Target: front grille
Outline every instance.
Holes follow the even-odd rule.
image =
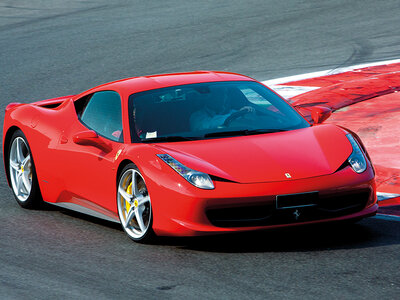
[[[249,206],[217,209],[213,209],[207,210],[206,214],[211,223],[219,227],[231,227],[254,226],[258,226],[259,224],[263,224],[268,221],[269,218],[274,210],[274,205],[259,205],[257,206]]]
[[[364,208],[370,196],[370,190],[365,190],[367,191],[363,191],[355,193],[345,194],[338,196],[333,196],[321,197],[318,203],[320,210],[321,210],[333,213],[343,211],[358,211]]]
[[[324,196],[320,196],[317,192],[291,195],[277,196],[278,201],[271,201],[266,204],[225,208],[209,208],[206,212],[207,217],[213,225],[220,227],[235,227],[258,226],[298,223],[316,220],[333,218],[355,213],[362,210],[366,205],[371,194],[371,190],[362,190],[360,191]],[[290,199],[294,200],[291,205]]]

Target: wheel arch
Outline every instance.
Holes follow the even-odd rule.
[[[118,181],[122,171],[125,166],[127,166],[127,165],[132,163],[133,164],[137,167],[137,166],[133,161],[128,159],[125,159],[121,161],[118,167],[116,175],[117,175],[116,178],[116,186],[118,186]]]

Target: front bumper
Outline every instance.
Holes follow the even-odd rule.
[[[242,184],[222,181],[214,181],[215,190],[203,190],[196,188],[185,182],[172,180],[152,190],[151,195],[153,211],[153,228],[157,235],[195,236],[233,232],[249,231],[283,227],[361,218],[376,214],[378,208],[376,196],[376,191],[373,171],[371,167],[361,174],[356,174],[349,166],[339,171],[329,175],[312,178],[265,183]],[[291,208],[289,204],[282,208],[277,208],[276,196],[304,193],[313,192],[317,194],[316,202],[311,205],[304,205],[298,202]]]

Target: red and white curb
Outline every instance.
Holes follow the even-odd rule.
[[[400,197],[400,194],[386,193],[381,192],[377,192],[377,195],[378,201],[381,201],[394,198]]]
[[[306,79],[338,74],[365,68],[400,63],[400,59],[395,59],[391,60],[380,61],[363,64],[340,68],[329,70],[320,71],[302,74],[272,79],[266,80],[261,82],[274,90],[275,85],[281,85],[277,87],[278,89],[283,85],[288,82],[298,81]],[[299,86],[293,86],[294,89]],[[283,96],[285,95],[280,94]],[[309,87],[312,88],[314,87]]]

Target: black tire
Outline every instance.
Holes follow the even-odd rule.
[[[8,148],[8,168],[10,183],[15,199],[20,206],[27,209],[32,209],[39,208],[43,203],[38,181],[34,162],[29,144],[25,136],[22,131],[18,129],[12,135]],[[21,147],[20,150],[21,155],[17,155],[15,147]],[[30,190],[28,184],[28,183],[30,183]]]
[[[117,203],[118,213],[122,227],[125,232],[130,238],[136,242],[144,243],[148,243],[154,240],[155,236],[152,226],[153,222],[153,215],[150,197],[143,177],[140,171],[133,163],[130,163],[123,168],[118,177],[117,184]],[[130,214],[133,216],[129,218]]]

